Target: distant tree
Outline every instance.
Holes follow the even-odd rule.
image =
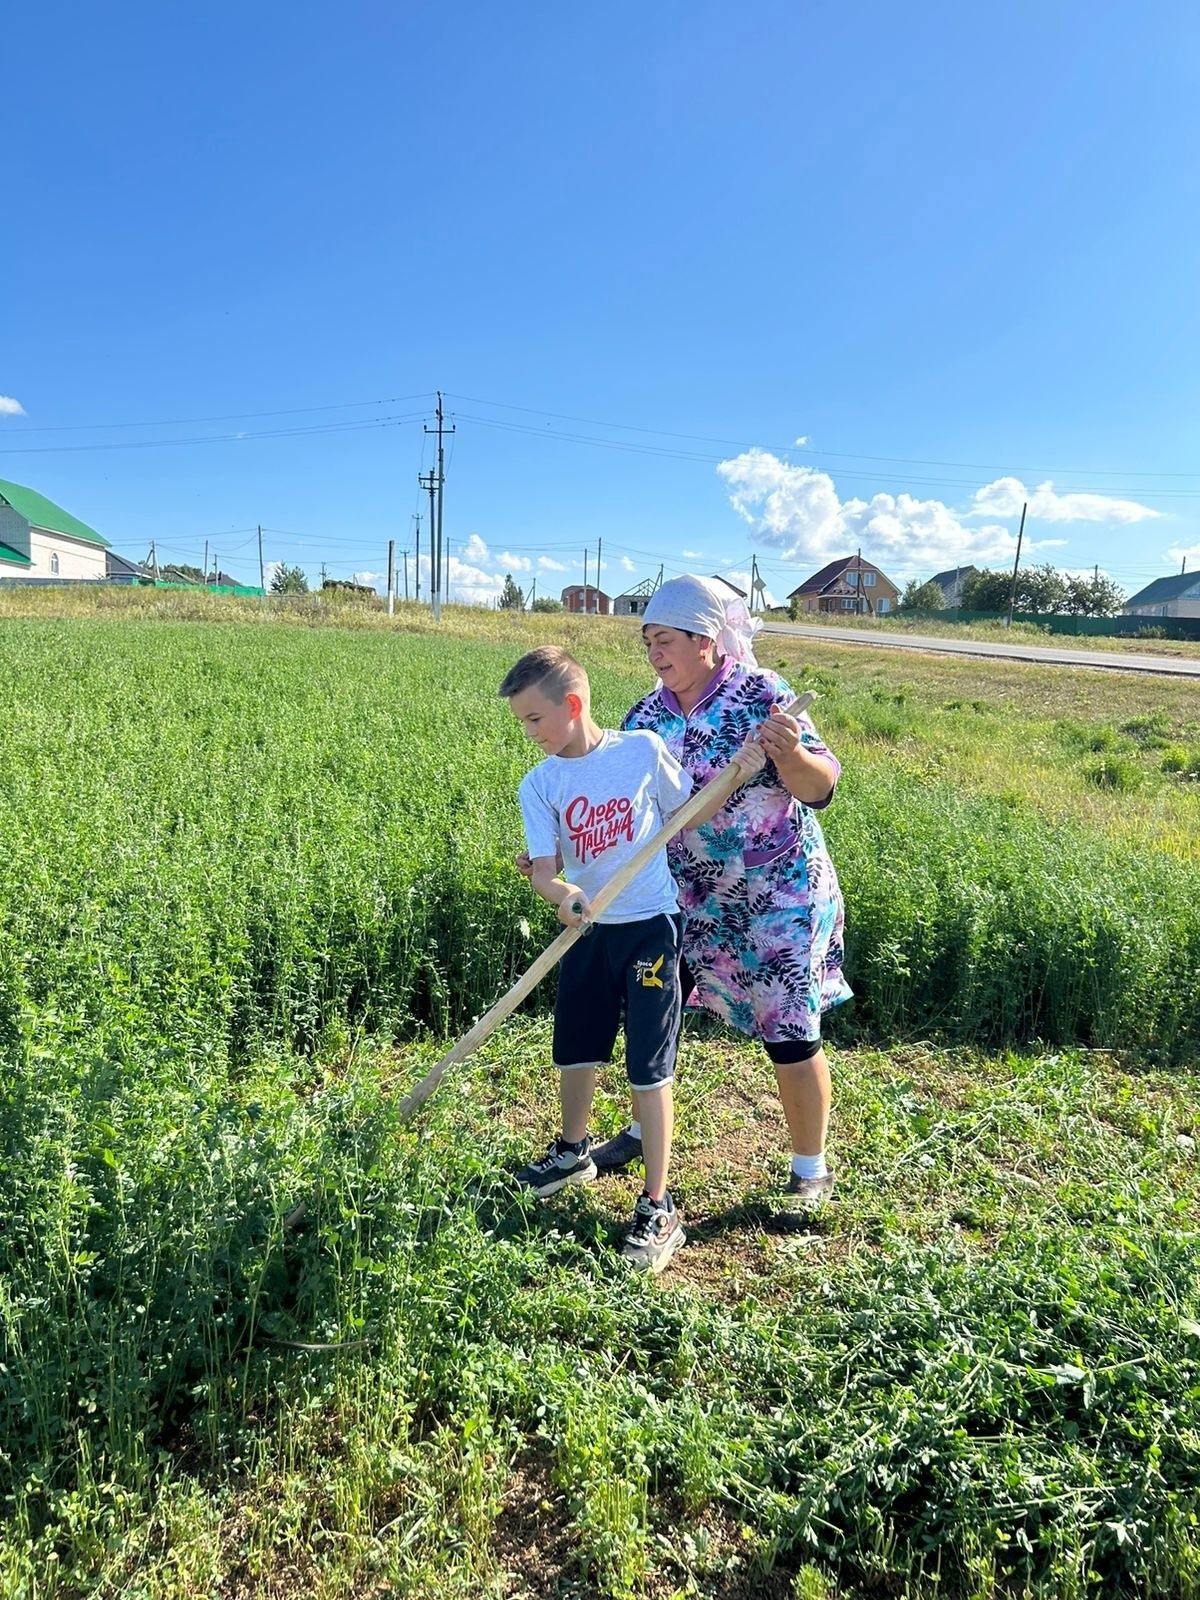
[[[290,566],[281,562],[276,568],[270,583],[270,593],[282,595],[301,595],[309,592],[309,585],[305,572],[298,566]]]
[[[1125,601],[1125,593],[1118,585],[1105,575],[1096,574],[1088,577],[1067,577],[1067,600],[1064,609],[1071,614],[1086,616],[1109,617],[1119,612]]]
[[[1068,586],[1066,577],[1048,561],[1040,567],[1032,567],[1018,574],[1016,610],[1043,615],[1060,613],[1066,609]]]
[[[1038,615],[1066,614],[1108,616],[1120,610],[1125,598],[1123,591],[1107,577],[1080,578],[1070,577],[1049,563],[1019,570],[1016,584],[1014,612]],[[964,587],[964,609],[1006,614],[1013,591],[1012,571],[983,571],[970,576]]]
[[[174,563],[174,570],[185,578],[198,584],[202,584],[207,581],[204,574],[200,568],[189,564],[181,563]]]
[[[931,579],[921,584],[915,579],[910,579],[896,609],[903,611],[925,611],[945,609],[946,603],[944,592],[938,584]]]
[[[1007,609],[1011,584],[1011,573],[991,570],[981,570],[968,577],[963,587],[962,605],[964,609],[983,612],[1001,612]]]
[[[506,577],[504,585],[498,601],[498,608],[503,609],[524,610],[524,595],[509,573]]]
[[[534,599],[529,608],[531,612],[547,613],[562,612],[563,606],[559,599],[549,596],[541,596]]]

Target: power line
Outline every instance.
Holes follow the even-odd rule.
[[[358,402],[349,402],[253,413],[223,414],[213,416],[147,420],[135,422],[109,422],[92,424],[16,426],[15,431],[21,434],[72,431],[95,431],[139,427],[192,425],[239,420],[252,420],[270,417],[312,414],[325,411],[374,407],[432,398],[432,390],[409,395]]]
[[[458,417],[477,425],[545,440],[550,439],[650,457],[713,465],[718,465],[728,458],[694,451],[684,451],[620,440],[613,440],[547,428],[540,429],[527,425],[460,412]],[[1107,498],[1137,495],[1144,499],[1175,499],[1192,500],[1200,497],[1200,489],[1135,487],[1128,489],[1117,486],[1097,487],[1092,491]],[[905,484],[931,488],[978,489],[978,480],[905,476]],[[839,481],[878,483],[879,473],[837,468]],[[1013,468],[983,468],[979,470],[1005,472],[1045,472],[1053,469]],[[787,452],[791,447],[762,444],[745,448]],[[1079,494],[1089,492],[1082,486],[1063,488],[1062,494]],[[822,471],[819,462],[801,464],[805,470]],[[896,458],[845,457],[849,459],[901,460]]]
[[[745,449],[756,448],[777,451],[811,453],[825,458],[868,461],[902,465],[932,466],[963,470],[1009,473],[1021,472],[1084,477],[1105,477],[1109,476],[1200,479],[1200,471],[1146,471],[1138,469],[1081,469],[1058,467],[1003,465],[984,463],[832,451],[794,442],[787,445],[767,444],[757,440],[723,438],[607,421],[461,395],[454,396],[470,403],[593,426]]]
[[[381,418],[331,423],[310,427],[227,434],[89,444],[16,447],[0,447],[0,454],[71,453],[157,448],[184,445],[224,443],[238,443],[255,440],[347,433],[397,426],[421,421],[427,413],[420,412]]]

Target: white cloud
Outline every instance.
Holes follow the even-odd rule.
[[[0,395],[0,416],[22,416],[26,414],[22,405],[14,398],[8,396]]]
[[[538,566],[542,571],[565,572],[567,569],[566,565],[550,557],[542,555],[538,559]]]
[[[514,554],[510,552],[504,551],[494,558],[498,564],[513,572],[523,572],[532,570],[532,559]]]
[[[1137,502],[1093,493],[1057,492],[1049,479],[1031,491],[1016,477],[1002,477],[975,491],[970,516],[982,515],[1006,517],[1019,516],[1023,502],[1027,503],[1029,515],[1036,519],[1053,522],[1089,522],[1130,524],[1159,517],[1164,513]]]
[[[705,558],[701,552],[693,550],[685,549],[681,551],[681,556],[687,560],[704,560]]]
[[[802,435],[793,440],[795,447],[807,447],[811,442],[810,436]]]
[[[467,563],[476,564],[489,559],[488,546],[477,533],[471,533],[463,549],[463,558]]]
[[[972,562],[983,563],[1012,560],[1016,542],[1015,531],[999,522],[976,524],[964,522],[962,514],[938,500],[923,500],[907,493],[878,493],[869,500],[857,498],[842,500],[829,473],[805,466],[791,464],[762,449],[752,449],[719,464],[717,470],[728,485],[732,507],[756,532],[763,544],[789,558],[817,565],[860,548],[886,570],[889,563],[900,572]],[[1065,541],[1025,539],[1026,551],[1062,545]],[[981,505],[969,514],[982,514]]]
[[[620,560],[621,568],[627,573],[632,573],[637,570],[636,564],[627,556],[623,555]]]
[[[376,586],[382,581],[386,588],[386,573],[363,571],[352,573],[352,581],[361,586]]]
[[[490,605],[503,589],[504,574],[490,574],[476,566],[451,557],[448,588],[448,598],[456,603]]]
[[[1200,563],[1200,544],[1196,544],[1189,547],[1174,546],[1165,553],[1163,559],[1168,560],[1178,567],[1186,560],[1189,564]]]

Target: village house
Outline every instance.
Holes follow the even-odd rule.
[[[0,480],[0,578],[34,581],[71,581],[104,580],[107,576],[106,555],[108,540],[35,490]]]
[[[1190,573],[1185,572],[1157,579],[1129,598],[1123,608],[1124,614],[1149,617],[1200,618],[1200,570]]]
[[[561,601],[565,610],[575,613],[582,613],[586,610],[590,614],[610,615],[612,608],[612,599],[594,585],[573,584],[564,588],[561,593]]]
[[[946,607],[951,608],[961,607],[963,603],[962,597],[968,580],[977,573],[978,569],[973,564],[945,570],[935,575],[930,581],[938,585],[943,594]]]
[[[801,610],[807,613],[832,613],[882,616],[894,610],[900,593],[896,585],[875,565],[859,556],[850,556],[830,562],[791,592],[788,600],[797,600]]]
[[[651,597],[659,585],[659,578],[648,578],[615,598],[613,605],[613,611],[616,616],[639,616],[643,615]]]
[[[650,599],[662,582],[661,570],[656,578],[648,578],[615,598],[613,605],[613,613],[618,616],[640,616],[644,614]],[[712,579],[730,594],[745,600],[747,597],[745,592],[718,574],[711,574]]]

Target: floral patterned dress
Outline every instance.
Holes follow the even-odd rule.
[[[685,918],[683,951],[697,986],[692,1001],[719,1015],[738,1030],[768,1043],[819,1039],[822,1013],[852,996],[842,972],[844,908],[836,873],[814,809],[790,796],[771,760],[761,772],[737,790],[710,823],[676,837],[667,850]],[[633,707],[623,726],[656,731],[699,788],[727,764],[747,737],[768,718],[772,706],[786,706],[795,696],[786,681],[775,673],[726,661],[709,681],[695,707],[685,716],[674,694],[663,686]],[[804,748],[828,759],[837,775],[841,768],[805,714],[798,717]]]

